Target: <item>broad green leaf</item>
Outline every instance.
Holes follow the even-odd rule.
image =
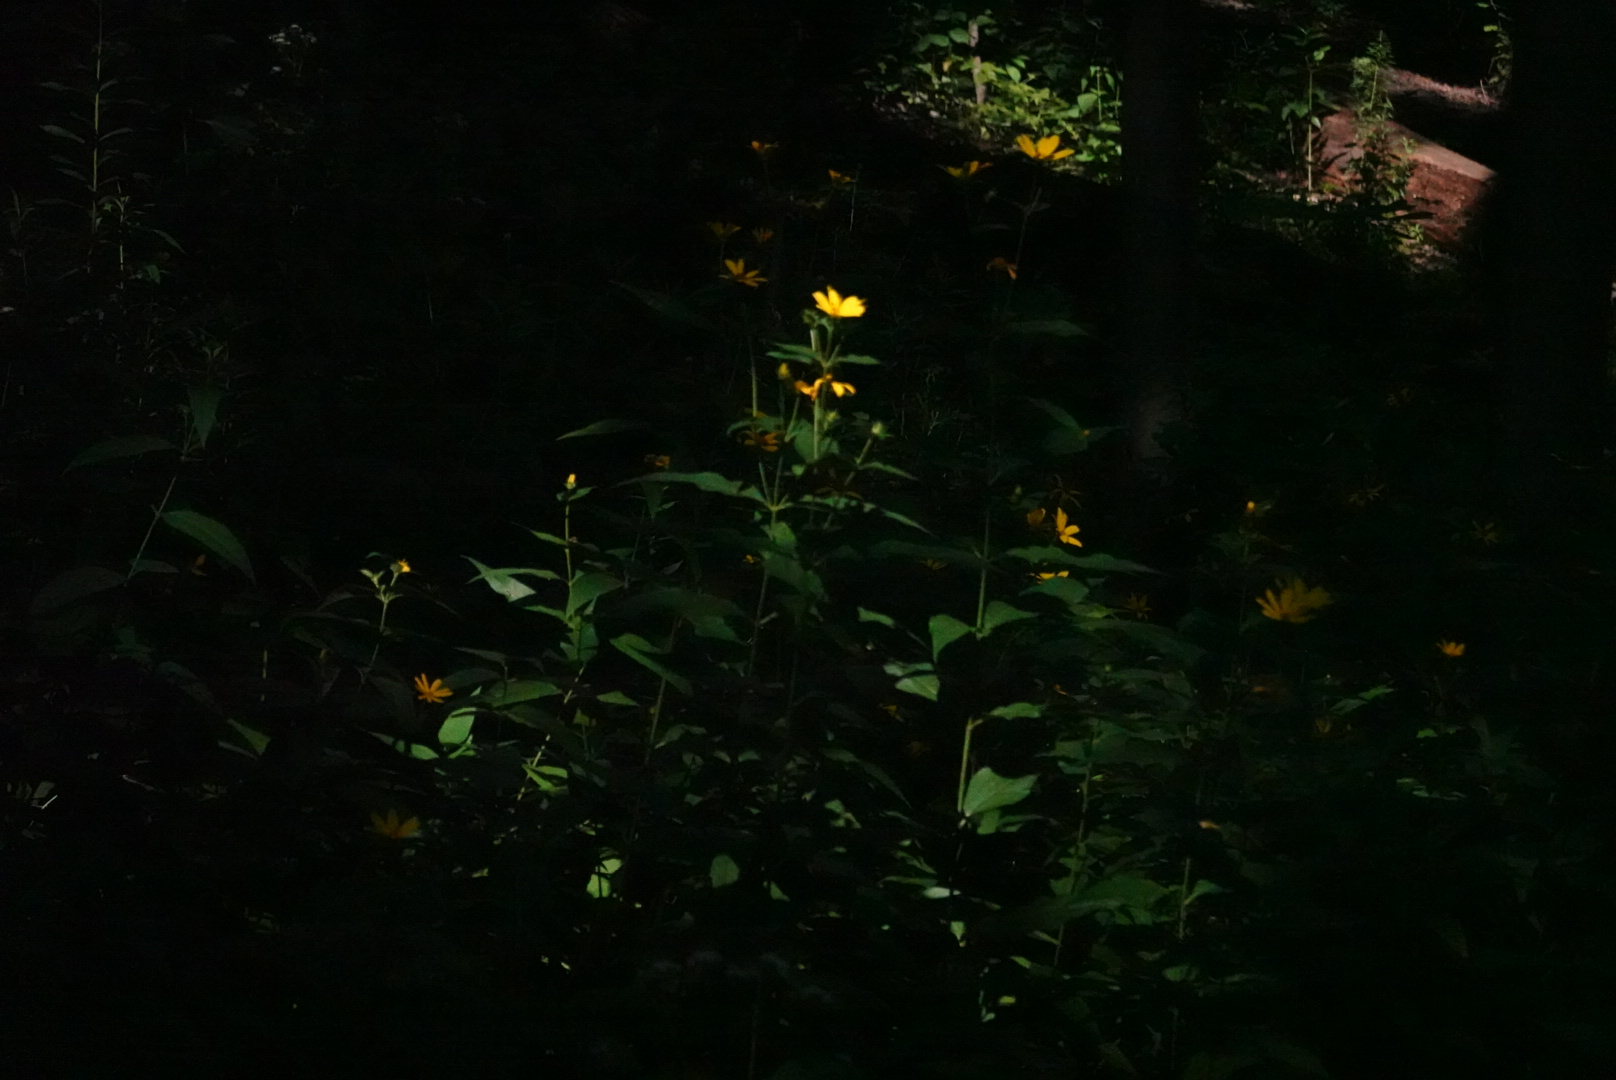
[[[1037,779],[1037,774],[1014,778],[1001,776],[989,768],[985,767],[978,770],[970,779],[960,811],[965,817],[972,817],[983,812],[1016,804],[1030,795]]]
[[[58,137],[67,139],[81,144],[85,143],[85,139],[76,133],[55,124],[44,124],[40,126],[41,130]]]
[[[612,639],[611,644],[620,651],[660,677],[687,696],[692,694],[691,684],[686,678],[672,671],[656,660],[652,658],[652,654],[660,654],[663,650],[656,647],[637,634],[627,633]]]
[[[756,489],[715,472],[687,473],[666,472],[657,474],[659,479],[668,483],[687,483],[699,489],[714,493],[756,500],[761,499]]]
[[[859,757],[851,751],[843,747],[828,747],[823,752],[827,759],[856,766],[894,794],[908,806],[909,801],[902,791],[888,774],[878,766]]]
[[[621,282],[613,282],[613,284],[638,298],[648,308],[671,321],[695,328],[706,330],[712,328],[708,322],[688,307],[668,296]]]
[[[590,424],[582,428],[571,431],[557,437],[557,441],[580,437],[609,435],[626,431],[646,429],[648,425],[642,421],[618,419],[605,419]]]
[[[254,581],[254,575],[244,547],[229,529],[220,522],[194,511],[178,510],[165,512],[161,519],[171,527],[196,541],[211,552],[243,572],[249,581]]]
[[[234,719],[226,717],[226,721],[240,736],[250,749],[253,756],[261,756],[272,739],[269,736]]]
[[[989,712],[987,716],[1009,719],[1037,718],[1043,714],[1043,705],[1027,702],[1018,702],[995,708]]]
[[[973,628],[959,619],[947,614],[940,613],[931,617],[928,624],[932,646],[933,662],[936,663],[943,649],[960,638],[971,633]]]
[[[599,571],[586,571],[577,575],[570,584],[565,615],[569,618],[601,596],[622,586],[622,582],[612,575]]]
[[[173,451],[178,449],[168,440],[153,436],[136,435],[110,439],[87,448],[68,463],[64,471],[93,463],[159,451]]]
[[[124,582],[124,576],[99,566],[85,566],[62,572],[51,579],[35,595],[29,607],[30,614],[36,616],[62,608],[77,600],[121,586]]]
[[[898,680],[894,687],[899,691],[913,694],[934,702],[938,700],[939,682],[938,676],[931,674],[925,674],[906,677]]]
[[[463,707],[455,710],[448,715],[440,726],[437,737],[441,745],[456,746],[466,743],[470,736],[475,716],[475,709],[471,707]]]
[[[1104,554],[1081,555],[1073,553],[1073,548],[1049,545],[1040,547],[1021,547],[1007,550],[1002,554],[1036,565],[1052,564],[1064,568],[1079,568],[1096,572],[1141,573],[1155,574],[1159,572],[1150,567]]]
[[[551,683],[540,680],[512,680],[505,683],[499,692],[492,697],[491,707],[502,708],[528,701],[536,700],[560,694],[560,689]]]
[[[436,760],[441,756],[434,750],[422,744],[411,743],[407,740],[377,732],[371,732],[372,735],[396,751],[418,760]]]
[[[890,628],[897,629],[896,622],[891,617],[859,606],[857,612],[858,622],[875,622]]]
[[[1018,609],[1002,601],[994,600],[989,603],[984,611],[981,635],[986,637],[1000,627],[1012,622],[1035,617],[1035,613]]]
[[[1092,336],[1092,332],[1080,325],[1065,319],[1048,319],[1019,322],[1011,324],[1006,328],[1012,333],[1027,335],[1044,335],[1067,338],[1085,336]]]
[[[479,571],[469,582],[484,581],[497,593],[509,601],[518,601],[534,594],[534,589],[517,579],[518,575],[536,577],[542,580],[560,580],[559,575],[549,570],[520,568],[491,568],[473,558],[466,557]]]
[[[219,387],[208,383],[189,387],[187,391],[191,418],[191,429],[197,448],[205,447],[208,439],[216,424],[218,409],[224,391]]]
[[[740,868],[733,858],[727,854],[719,854],[713,858],[709,870],[709,877],[713,888],[721,888],[736,883],[740,877]]]
[[[633,707],[639,705],[635,700],[622,692],[613,690],[600,694],[596,700],[608,704]]]
[[[1090,590],[1087,584],[1080,580],[1069,577],[1056,576],[1041,581],[1023,590],[1021,595],[1045,595],[1053,597],[1071,606],[1081,604],[1087,599]]]

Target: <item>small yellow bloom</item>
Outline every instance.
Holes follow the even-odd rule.
[[[1323,737],[1329,735],[1333,728],[1333,717],[1325,716],[1314,720],[1313,724],[1316,735]]]
[[[781,362],[777,369],[777,377],[782,381],[791,379],[792,375],[789,366],[786,362]]]
[[[741,442],[748,447],[770,453],[777,452],[780,448],[779,443],[780,437],[778,433],[753,429],[749,429],[741,435]]]
[[[1496,525],[1491,522],[1473,522],[1469,534],[1470,538],[1479,542],[1485,546],[1493,546],[1499,542],[1500,536]]]
[[[778,148],[778,143],[768,143],[754,139],[749,144],[751,149],[761,158],[769,158]]]
[[[944,569],[945,565],[942,561],[934,558],[926,558],[921,561],[921,565],[927,569],[933,571],[939,571]]]
[[[725,259],[726,273],[718,275],[721,277],[749,287],[755,288],[768,280],[756,269],[747,269],[744,259]]]
[[[764,227],[757,227],[751,230],[751,234],[757,243],[762,244],[768,243],[775,235],[774,230]]]
[[[1332,602],[1330,595],[1321,587],[1308,588],[1300,578],[1277,582],[1278,593],[1271,587],[1257,602],[1264,616],[1277,621],[1299,623],[1310,621],[1320,609]]]
[[[1140,619],[1144,619],[1152,612],[1147,595],[1131,594],[1123,601],[1122,608]]]
[[[855,296],[842,297],[834,288],[827,287],[824,292],[814,292],[813,297],[818,308],[826,314],[834,318],[850,318],[862,316],[865,312],[865,301]]]
[[[420,674],[413,680],[418,699],[434,704],[440,703],[449,697],[453,695],[453,691],[447,688],[440,679],[434,679],[429,682],[425,674]]]
[[[198,577],[207,576],[204,566],[206,555],[204,554],[196,557],[191,564],[190,569],[191,574]]]
[[[1006,273],[1012,280],[1016,280],[1018,275],[1018,265],[1007,260],[1001,256],[990,260],[986,265],[987,270],[1000,270]]]
[[[412,567],[406,559],[401,558],[394,562],[398,573],[405,574],[412,572]]]
[[[1063,570],[1058,572],[1036,572],[1033,576],[1041,581],[1048,581],[1055,578],[1068,578],[1071,572],[1067,570]]]
[[[833,183],[841,185],[851,184],[855,182],[854,178],[833,169],[829,169],[828,174]]]
[[[1452,658],[1462,657],[1465,653],[1467,646],[1463,643],[1444,639],[1437,642],[1437,648],[1446,656]]]
[[[565,482],[565,488],[570,491],[575,489],[577,485],[577,478],[575,473],[569,473]]]
[[[650,465],[656,469],[666,469],[671,463],[671,456],[667,455],[648,454],[644,458],[645,463]]]
[[[1030,135],[1023,134],[1017,137],[1016,144],[1021,151],[1035,160],[1044,161],[1060,160],[1076,153],[1072,148],[1060,149],[1061,135],[1051,135],[1034,141]]]
[[[734,224],[711,221],[706,223],[706,227],[711,231],[715,238],[722,242],[739,231],[739,226]]]
[[[413,816],[401,821],[396,810],[390,810],[385,817],[375,812],[371,812],[372,831],[390,839],[401,840],[418,833],[420,826],[419,820]]]
[[[1043,507],[1038,507],[1026,514],[1026,519],[1029,527],[1036,529],[1040,527],[1047,517],[1047,512]]]
[[[817,395],[822,387],[828,386],[837,397],[848,396],[856,393],[855,387],[851,384],[834,380],[830,375],[824,375],[811,384],[800,380],[795,382],[795,388],[813,400],[817,400]]]
[[[959,166],[943,166],[946,172],[951,176],[957,179],[968,179],[975,176],[979,171],[991,167],[991,164],[973,160]]]
[[[1367,486],[1350,493],[1347,497],[1347,501],[1353,506],[1362,507],[1380,499],[1385,487],[1384,483],[1379,485]]]
[[[1056,509],[1056,533],[1059,543],[1082,547],[1082,542],[1075,538],[1080,529],[1074,524],[1069,524],[1067,515],[1064,509]]]

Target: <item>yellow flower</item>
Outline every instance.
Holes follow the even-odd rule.
[[[1278,593],[1271,587],[1257,602],[1264,616],[1277,621],[1299,623],[1310,621],[1320,609],[1332,602],[1330,595],[1321,587],[1308,588],[1300,578],[1294,578],[1287,581],[1276,582]]]
[[[1321,737],[1327,736],[1331,733],[1333,726],[1333,717],[1325,716],[1314,720],[1313,724],[1316,734]]]
[[[671,457],[668,455],[647,454],[644,458],[645,463],[650,465],[656,469],[666,469],[671,463]]]
[[[1038,507],[1026,514],[1026,519],[1028,523],[1029,527],[1036,529],[1042,525],[1047,516],[1047,512],[1043,507]]]
[[[1446,656],[1452,658],[1462,657],[1465,653],[1467,646],[1463,643],[1444,639],[1437,642],[1437,648]]]
[[[1056,572],[1036,572],[1033,576],[1041,581],[1047,581],[1056,578],[1068,578],[1071,572],[1067,570]]]
[[[569,473],[565,482],[565,488],[570,491],[575,489],[577,485],[577,478],[575,473]]]
[[[1367,486],[1351,493],[1347,496],[1347,500],[1352,506],[1362,507],[1379,500],[1385,488],[1384,484]]]
[[[1151,610],[1147,596],[1135,594],[1130,594],[1122,604],[1123,609],[1141,619],[1146,618]]]
[[[396,560],[395,565],[398,573],[405,574],[412,572],[412,567],[406,559],[401,558]]]
[[[207,576],[204,566],[207,555],[203,554],[197,556],[191,564],[190,569],[191,574],[198,577]],[[407,572],[407,566],[405,570],[400,572]]]
[[[851,384],[834,380],[830,375],[824,375],[811,384],[799,380],[794,383],[796,389],[807,396],[812,400],[817,400],[817,395],[821,387],[828,386],[837,397],[848,396],[856,393],[855,387]]]
[[[762,158],[766,158],[772,155],[778,148],[778,143],[768,143],[754,139],[749,144],[751,149]]]
[[[706,223],[706,226],[719,241],[724,241],[739,231],[739,226],[734,224],[711,221]]]
[[[789,366],[786,362],[781,362],[777,370],[777,377],[782,381],[791,379],[792,375]]]
[[[1018,275],[1018,266],[1002,257],[996,257],[987,263],[986,268],[990,270],[1001,270],[1007,273],[1011,280],[1016,280]]]
[[[831,168],[828,172],[831,181],[836,184],[851,184],[855,182],[853,178]]]
[[[1082,542],[1076,539],[1076,535],[1080,530],[1078,526],[1068,523],[1068,517],[1064,509],[1056,509],[1056,533],[1059,543],[1082,547]]]
[[[744,259],[724,259],[727,272],[719,276],[743,285],[755,288],[769,279],[761,276],[760,271],[754,269],[750,270],[746,268]]]
[[[741,437],[742,444],[748,447],[770,453],[779,451],[779,433],[749,429]]]
[[[842,297],[834,288],[827,287],[824,292],[814,292],[813,297],[819,309],[833,318],[850,318],[862,316],[865,312],[865,301],[855,296]]]
[[[1044,161],[1060,160],[1075,153],[1072,148],[1059,149],[1061,139],[1060,135],[1050,135],[1036,141],[1029,135],[1024,134],[1017,137],[1016,144],[1021,151],[1035,160]]]
[[[375,812],[371,812],[372,831],[390,839],[400,840],[408,838],[418,832],[420,827],[419,819],[413,817],[400,821],[397,810],[389,810],[385,817]]]
[[[943,562],[934,558],[921,559],[921,565],[927,569],[933,571],[940,571],[946,566]]]
[[[413,680],[418,699],[434,704],[440,703],[449,697],[453,695],[453,691],[447,688],[440,679],[434,679],[429,682],[425,674],[420,674]]]
[[[946,172],[951,176],[957,179],[968,179],[976,175],[979,171],[991,167],[991,164],[973,160],[959,166],[943,166]]]
[[[768,243],[775,235],[772,229],[764,227],[757,227],[751,230],[751,234],[757,243],[762,244]]]
[[[1475,540],[1486,546],[1492,546],[1497,544],[1500,538],[1498,530],[1495,524],[1491,522],[1472,522],[1472,527],[1469,533],[1470,538]]]

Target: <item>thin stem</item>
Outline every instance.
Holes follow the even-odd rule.
[[[156,524],[161,517],[177,481],[177,471],[171,478],[164,495],[158,506],[154,510],[153,517],[138,549],[131,563],[129,571],[125,579],[125,585],[131,580],[153,534]]]

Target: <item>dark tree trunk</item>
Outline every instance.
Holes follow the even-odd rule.
[[[1160,503],[1174,472],[1159,439],[1165,427],[1182,418],[1185,381],[1196,350],[1195,253],[1197,190],[1199,180],[1197,10],[1195,0],[1135,0],[1128,6],[1123,60],[1122,169],[1126,218],[1124,397],[1129,438],[1127,472],[1132,480],[1130,539],[1139,540],[1158,524]]]
[[[1611,437],[1605,373],[1611,330],[1611,276],[1616,257],[1616,20],[1614,6],[1567,0],[1535,0],[1517,7],[1515,69],[1506,107],[1507,155],[1500,163],[1493,244],[1487,256],[1500,311],[1497,383],[1502,434],[1497,472],[1517,535],[1556,548],[1586,530],[1589,500],[1578,497],[1578,467],[1592,464]]]

